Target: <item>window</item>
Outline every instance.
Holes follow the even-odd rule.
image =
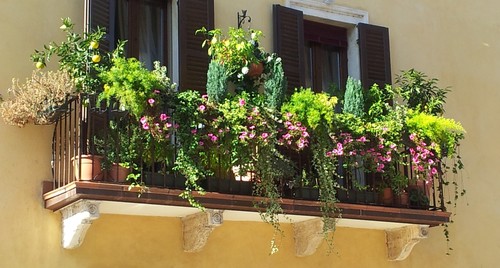
[[[118,40],[128,40],[126,47],[127,56],[136,58],[145,63],[147,67],[151,69],[153,61],[159,61],[163,64],[167,64],[167,54],[168,50],[167,41],[167,31],[168,27],[167,12],[167,1],[161,0],[117,0],[115,12],[115,35],[113,39]]]
[[[204,37],[194,35],[195,31],[203,26],[210,29],[214,27],[214,0],[184,0],[180,1],[166,0],[86,0],[85,13],[88,28],[94,29],[98,26],[105,27],[107,31],[106,40],[101,43],[101,49],[106,50],[111,50],[115,48],[117,40],[129,40],[126,46],[127,56],[135,57],[145,63],[147,67],[152,67],[152,62],[158,60],[164,65],[168,66],[169,74],[179,85],[180,89],[194,89],[203,91],[206,84],[206,73],[208,69],[208,56],[206,50],[200,47]]]
[[[305,86],[312,88],[317,91],[322,91],[332,93],[336,90],[343,88],[347,79],[347,33],[346,29],[330,25],[304,20],[304,32],[305,46],[304,50],[305,60]]]
[[[274,49],[282,57],[285,74],[288,79],[289,91],[301,86],[311,86],[317,90],[328,91],[331,85],[338,85],[343,91],[347,75],[360,79],[364,87],[368,89],[374,82],[380,85],[391,84],[391,77],[388,28],[362,23],[367,21],[367,14],[349,9],[322,5],[309,1],[310,5],[306,9],[297,3],[297,7],[305,11],[276,5],[273,6],[274,29]],[[335,21],[334,18],[345,18],[345,21]],[[287,1],[289,5],[294,6],[295,1]],[[325,17],[317,17],[319,13]]]

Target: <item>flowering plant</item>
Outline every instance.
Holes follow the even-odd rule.
[[[66,33],[66,40],[60,43],[52,42],[44,46],[42,50],[35,50],[31,57],[37,69],[43,69],[50,61],[54,55],[58,57],[59,69],[68,73],[75,84],[77,92],[92,93],[98,92],[102,83],[97,74],[110,68],[112,58],[123,54],[123,50],[124,42],[119,42],[116,49],[110,53],[105,53],[99,50],[99,45],[105,34],[103,28],[98,28],[94,31],[83,34],[74,33],[74,24],[70,18],[64,18],[60,29]]]
[[[259,46],[259,39],[262,35],[262,31],[254,30],[246,31],[240,28],[229,28],[227,35],[229,36],[224,36],[221,29],[214,29],[209,31],[205,28],[201,28],[196,33],[204,34],[207,38],[203,43],[202,46],[208,45],[208,53],[214,61],[224,66],[226,71],[227,75],[236,81],[242,81],[245,75],[254,76],[258,76],[260,73],[252,73],[252,67],[263,61],[267,56]]]

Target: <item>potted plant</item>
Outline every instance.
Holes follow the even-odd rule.
[[[75,83],[65,71],[52,71],[46,72],[38,71],[34,71],[29,79],[23,84],[19,84],[19,80],[13,80],[12,87],[8,90],[12,98],[4,101],[0,107],[0,113],[7,124],[16,125],[21,127],[29,123],[40,124],[51,124],[57,121],[61,115],[67,112],[69,102],[75,97]]]

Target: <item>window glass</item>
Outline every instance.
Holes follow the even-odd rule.
[[[166,21],[167,17],[166,10],[166,1],[158,0],[118,0],[116,8],[116,37],[120,40],[127,40],[126,49],[127,56],[135,57],[145,64],[147,68],[153,68],[153,61],[159,61],[163,64],[166,64],[166,41],[167,36]]]

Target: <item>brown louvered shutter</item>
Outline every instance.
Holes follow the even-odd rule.
[[[386,84],[392,84],[391,77],[390,51],[389,42],[389,32],[388,28],[366,24],[358,24],[359,36],[360,59],[361,81],[364,88],[369,88],[375,83],[382,87]]]
[[[273,5],[274,46],[274,50],[282,59],[284,72],[288,82],[288,93],[290,94],[294,89],[304,85],[305,83],[304,47],[304,39],[303,16],[302,11],[284,7],[279,5]]]
[[[109,0],[87,0],[85,9],[86,11],[86,23],[87,31],[96,30],[97,26],[105,28],[106,35],[100,43],[100,49],[104,51],[112,51],[115,47],[116,39],[115,41],[114,23],[110,23],[114,21],[115,9],[115,1]]]
[[[201,47],[204,37],[203,35],[195,35],[196,30],[202,27],[209,29],[213,29],[214,25],[214,0],[178,0],[179,16],[179,43],[180,77],[179,86],[180,90],[192,89],[206,92],[206,82],[209,59],[206,48]]]

